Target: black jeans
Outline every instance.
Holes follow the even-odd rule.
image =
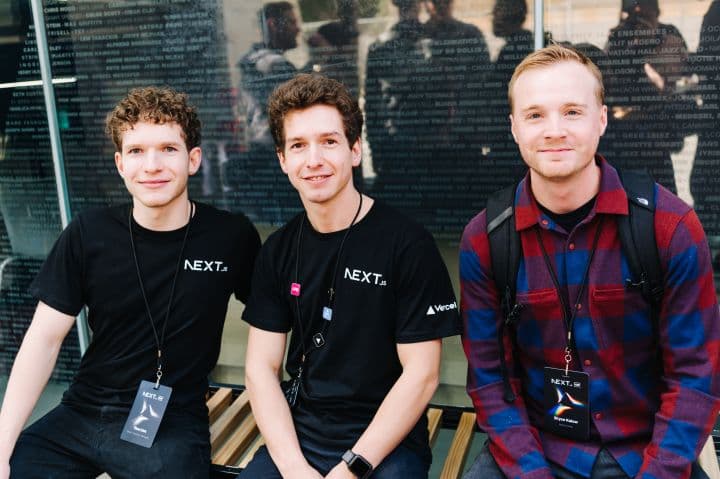
[[[100,474],[106,471],[113,479],[176,478],[208,479],[210,471],[210,454],[208,421],[191,415],[167,411],[152,447],[146,448],[121,440],[120,435],[128,414],[128,410],[106,407],[100,409],[82,410],[61,404],[23,431],[17,443],[10,462],[12,479],[26,479],[94,479]]]
[[[428,477],[429,464],[418,454],[403,446],[399,446],[391,452],[373,472],[370,479],[422,479]],[[312,467],[324,476],[340,462],[345,449],[340,450],[307,440],[301,440],[301,449],[306,459]],[[265,446],[262,446],[257,452],[249,464],[238,477],[242,479],[278,479],[282,478]]]
[[[471,467],[462,479],[505,479],[505,476],[490,453],[486,443]],[[606,449],[601,449],[593,466],[591,474],[591,479],[615,479],[630,478]],[[557,464],[550,462],[550,466],[554,477],[558,479],[583,479],[583,476],[574,473]],[[696,461],[692,467],[690,479],[708,479],[708,477]]]

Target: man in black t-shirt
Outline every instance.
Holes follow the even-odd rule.
[[[204,403],[208,375],[216,363],[230,294],[243,301],[247,300],[252,269],[260,244],[257,232],[244,215],[234,215],[188,199],[187,178],[197,172],[201,164],[200,125],[195,108],[188,104],[186,95],[168,89],[150,87],[132,90],[107,117],[107,130],[116,147],[115,164],[132,198],[132,204],[81,213],[63,231],[30,289],[40,302],[12,369],[0,417],[0,478],[96,477],[105,471],[115,479],[124,477],[201,478],[209,477],[210,453],[207,410]],[[76,315],[86,306],[93,337],[75,377],[59,405],[20,434],[53,369],[61,343],[74,324]]]
[[[255,418],[266,442],[242,474],[242,478],[342,478],[363,477],[384,478],[427,477],[430,460],[425,409],[438,383],[442,338],[459,333],[459,316],[449,277],[432,237],[423,228],[386,205],[359,193],[352,181],[352,169],[360,164],[362,116],[357,104],[342,84],[318,75],[300,75],[279,87],[271,96],[268,111],[281,168],[300,195],[305,211],[270,236],[260,253],[253,278],[253,288],[243,317],[250,325],[246,366],[246,381]],[[282,389],[279,381],[288,331],[292,331],[286,367],[291,379]]]

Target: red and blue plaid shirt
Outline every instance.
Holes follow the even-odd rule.
[[[517,301],[525,305],[518,321],[504,333],[505,355],[516,400],[512,403],[504,402],[498,333],[502,320],[498,292],[494,283],[488,243],[485,210],[475,217],[465,228],[460,249],[461,304],[464,326],[463,345],[469,364],[467,389],[476,410],[478,425],[489,435],[491,453],[508,478],[552,478],[547,459],[588,478],[599,449],[605,446],[631,478],[686,478],[714,424],[720,407],[720,320],[709,251],[704,232],[694,211],[663,187],[656,185],[655,231],[664,279],[664,293],[657,325],[651,320],[647,303],[636,288],[625,287],[631,273],[621,247],[615,217],[628,214],[627,197],[615,169],[598,156],[602,182],[592,212],[569,233],[541,212],[529,189],[529,175],[520,183],[516,192],[515,222],[524,252],[517,278]],[[543,367],[565,368],[566,331],[558,293],[577,310],[574,326],[575,352],[570,368],[589,373],[590,440],[581,443],[543,431]],[[574,304],[600,218],[605,218],[590,269],[587,286],[578,302]],[[535,232],[537,227],[559,282],[560,294],[555,288]],[[511,336],[516,340],[514,353]]]

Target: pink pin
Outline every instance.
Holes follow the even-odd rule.
[[[301,286],[299,283],[291,283],[290,294],[293,296],[299,297],[300,296]]]

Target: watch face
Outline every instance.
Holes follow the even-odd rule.
[[[361,457],[356,454],[348,464],[349,470],[362,479],[371,469],[370,465]]]
[[[363,478],[367,475],[372,471],[372,466],[361,456],[355,454],[349,449],[343,456],[342,458],[347,464],[349,470],[355,475],[359,478]]]

